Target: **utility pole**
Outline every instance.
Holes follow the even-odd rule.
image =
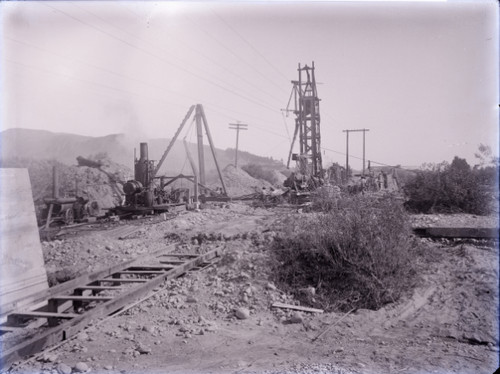
[[[237,130],[236,131],[236,144],[235,163],[235,168],[237,168],[238,164],[238,155],[239,135],[239,131],[242,130],[248,130],[248,126],[247,124],[243,124],[238,121],[238,123],[234,124],[229,124],[229,129]]]
[[[349,162],[349,133],[352,132],[363,132],[363,162],[362,175],[366,174],[365,173],[365,133],[370,130],[364,128],[362,129],[343,130],[346,134],[346,173],[348,176]]]

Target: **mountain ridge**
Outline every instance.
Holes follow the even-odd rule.
[[[141,140],[128,134],[121,133],[95,137],[91,136],[74,134],[67,132],[54,132],[47,130],[39,130],[23,128],[11,128],[0,132],[0,160],[5,160],[16,158],[54,159],[66,165],[75,165],[77,156],[89,157],[104,153],[114,162],[133,168],[135,147],[138,156],[139,142],[148,142],[150,160],[159,160],[170,142],[169,138],[156,138]],[[182,141],[177,140],[170,152],[161,170],[168,173],[191,172]],[[254,163],[281,168],[283,164],[271,158],[252,154],[248,152],[240,151],[238,157],[240,165]],[[234,161],[235,150],[230,148],[225,150],[216,148],[216,153],[219,165],[222,169]],[[215,168],[215,163],[208,145],[204,145],[206,168],[207,172]],[[194,158],[197,153],[197,144],[188,143],[188,147]]]

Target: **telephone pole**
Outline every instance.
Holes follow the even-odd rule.
[[[362,129],[343,130],[346,134],[346,175],[348,175],[349,165],[349,133],[352,132],[363,132],[363,164],[362,175],[366,174],[365,173],[365,133],[370,130],[364,128]]]
[[[243,124],[238,121],[238,123],[234,124],[229,124],[229,129],[237,130],[236,131],[236,144],[235,163],[235,168],[237,168],[238,164],[238,155],[239,135],[239,131],[242,130],[248,130],[248,126],[247,124]]]

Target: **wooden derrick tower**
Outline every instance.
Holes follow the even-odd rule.
[[[313,62],[311,67],[298,65],[299,79],[291,82],[294,84],[292,94],[294,98],[295,109],[293,111],[296,117],[295,122],[295,130],[288,160],[288,167],[291,158],[299,162],[300,166],[300,171],[302,174],[316,177],[322,177],[323,171],[322,167],[320,125],[319,99],[317,93],[315,74],[315,67]],[[299,135],[300,154],[291,154],[297,134]]]

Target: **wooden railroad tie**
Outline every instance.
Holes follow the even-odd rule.
[[[186,257],[186,261],[174,260],[168,264],[158,263],[164,253],[156,252],[146,259],[128,261],[110,268],[80,277],[51,288],[45,293],[32,301],[32,305],[47,304],[36,311],[13,311],[8,314],[6,326],[0,326],[0,331],[6,332],[25,328],[23,320],[33,320],[40,328],[42,320],[47,319],[49,328],[44,330],[31,332],[22,342],[1,352],[0,362],[3,369],[15,361],[36,353],[52,345],[67,339],[77,333],[91,321],[101,317],[111,315],[125,306],[132,304],[141,297],[161,285],[164,281],[178,277],[190,271],[210,265],[220,254],[220,248],[201,255],[179,255],[174,257]],[[66,312],[68,310],[77,309],[85,302],[98,302],[94,305],[90,304],[81,314]],[[120,291],[111,296],[100,296],[95,294],[105,290]],[[148,278],[119,278],[123,275],[152,276]],[[166,250],[173,250],[176,245],[170,245]],[[101,283],[112,283],[108,287]],[[149,260],[151,264],[142,264]],[[133,287],[124,287],[128,283]]]

